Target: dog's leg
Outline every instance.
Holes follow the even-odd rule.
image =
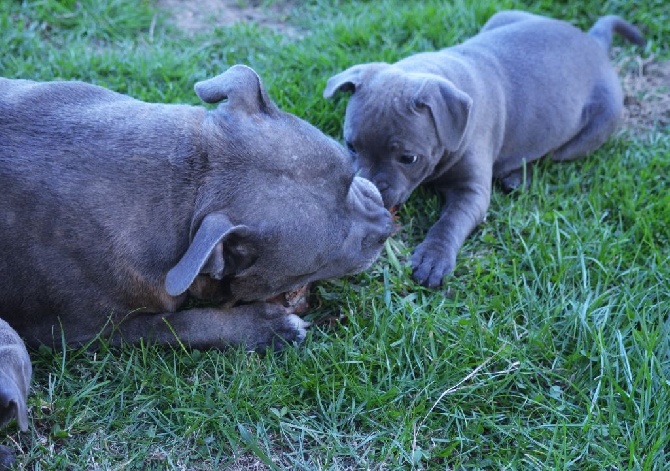
[[[611,91],[606,90],[595,100],[585,108],[584,115],[586,124],[572,139],[554,151],[551,155],[551,159],[555,161],[568,161],[582,157],[600,147],[617,128],[623,107],[621,93],[617,87]]]
[[[440,286],[444,276],[452,272],[455,266],[456,257],[465,240],[477,225],[483,221],[489,207],[492,182],[492,165],[477,165],[475,159],[464,159],[450,180],[440,183],[440,189],[445,201],[439,220],[432,226],[423,242],[417,246],[411,258],[414,279],[421,284],[433,288]],[[476,165],[467,165],[469,160]]]
[[[4,320],[0,319],[0,427],[4,426],[12,419],[16,419],[20,430],[27,431],[28,427],[28,421],[26,401],[32,373],[32,368],[28,354],[24,344],[17,333]]]
[[[284,345],[302,341],[306,335],[306,328],[310,325],[297,316],[290,313],[282,305],[267,303],[254,303],[230,308],[196,308],[172,313],[160,314],[143,313],[131,314],[117,325],[112,335],[112,341],[115,345],[121,342],[134,343],[142,339],[148,342],[171,345],[183,344],[193,348],[222,348],[226,346],[243,346],[248,350],[262,351],[268,348],[282,349]]]
[[[0,428],[7,424],[11,419],[16,419],[20,431],[28,431],[28,425],[27,406],[26,402],[32,374],[32,368],[28,354],[23,342],[15,330],[4,320],[0,318]],[[15,457],[11,448],[0,445],[0,470],[9,469],[15,464]]]
[[[15,464],[15,457],[13,452],[10,448],[0,444],[0,471],[10,470]]]

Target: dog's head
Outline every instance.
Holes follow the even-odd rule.
[[[324,91],[324,97],[329,98],[339,91],[353,92],[347,106],[343,130],[344,138],[356,168],[362,176],[371,180],[381,192],[385,206],[389,208],[404,202],[416,187],[431,176],[445,154],[456,151],[460,146],[465,134],[472,102],[471,98],[447,80],[432,74],[404,72],[396,66],[383,63],[371,63],[354,66],[330,78]]]
[[[196,92],[204,102],[213,103],[228,100],[209,113],[204,134],[208,148],[208,165],[198,194],[191,230],[191,243],[181,259],[167,274],[166,289],[173,296],[185,292],[196,278],[211,280],[224,287],[229,299],[243,301],[264,300],[312,281],[357,273],[365,269],[378,257],[384,242],[392,230],[391,215],[384,209],[380,194],[370,181],[355,176],[345,149],[303,120],[279,110],[269,98],[258,75],[246,66],[234,66],[225,73],[196,85]]]

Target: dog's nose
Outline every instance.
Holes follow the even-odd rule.
[[[372,182],[362,177],[355,177],[351,189],[349,196],[353,198],[358,204],[362,204],[369,211],[374,211],[378,206],[383,206],[383,202],[381,194]]]
[[[395,193],[392,191],[391,186],[386,179],[379,180],[375,179],[371,180],[379,192],[382,198],[383,204],[388,210],[394,205],[398,204],[398,201],[395,201]]]
[[[378,237],[379,243],[383,244],[390,236],[394,234],[397,230],[396,224],[394,222],[393,216],[390,211],[384,209],[378,212],[378,214],[375,227],[378,228]]]
[[[384,244],[387,239],[397,231],[390,212],[384,210],[376,213],[369,228],[369,232],[363,240],[363,249],[375,248],[375,249]]]
[[[373,180],[373,182],[377,188],[382,194],[389,189],[390,186],[386,180]]]

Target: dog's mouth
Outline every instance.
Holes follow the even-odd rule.
[[[397,225],[399,220],[399,216],[398,214],[402,207],[402,203],[401,203],[394,205],[387,209],[391,215],[392,217],[393,222]],[[398,231],[393,231],[396,232]]]
[[[312,282],[309,282],[304,285],[280,294],[268,300],[269,303],[280,304],[286,308],[288,312],[299,315],[304,314],[309,310],[310,306],[309,300]]]

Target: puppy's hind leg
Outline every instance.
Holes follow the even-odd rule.
[[[605,93],[585,107],[583,114],[583,120],[585,124],[579,132],[565,144],[553,151],[550,158],[555,161],[567,161],[580,158],[600,147],[616,129],[619,123],[623,106],[620,88],[613,93]]]

